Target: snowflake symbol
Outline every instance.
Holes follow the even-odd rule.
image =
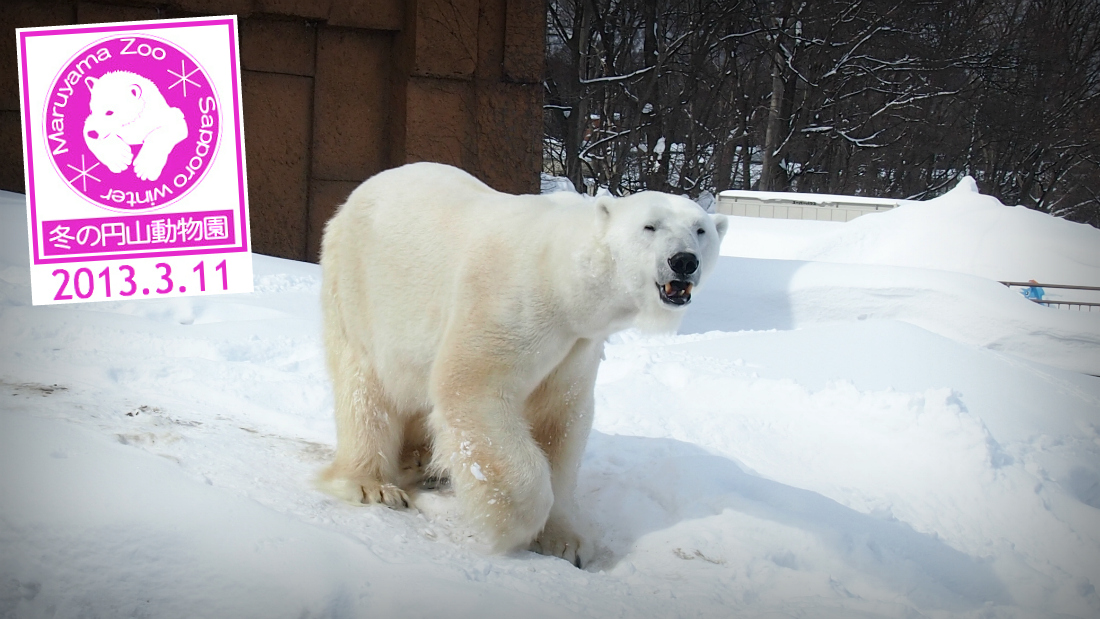
[[[199,71],[198,67],[189,72],[186,69],[185,60],[181,60],[181,69],[180,73],[176,73],[169,69],[168,73],[178,78],[178,80],[169,86],[169,90],[182,83],[183,96],[187,97],[186,87],[189,82],[198,88],[202,86],[196,82],[188,79],[193,75]]]
[[[84,155],[81,155],[81,166],[78,168],[70,164],[66,164],[68,167],[77,172],[77,174],[73,179],[69,179],[70,184],[74,184],[78,180],[82,181],[83,192],[87,194],[87,178],[90,178],[97,182],[102,180],[89,173],[101,164],[98,162],[94,163],[90,168],[86,166]]]

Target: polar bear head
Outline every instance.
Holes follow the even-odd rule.
[[[728,219],[723,215],[710,215],[694,202],[686,198],[657,192],[646,191],[623,198],[604,197],[597,200],[597,209],[606,244],[609,250],[618,282],[629,293],[638,311],[634,326],[647,330],[667,331],[676,329],[693,292],[703,283],[718,261],[719,248],[728,226]]]
[[[141,117],[145,110],[150,89],[155,91],[156,87],[148,79],[126,71],[109,72],[98,78],[92,77],[85,78],[85,83],[90,92],[90,113],[85,122],[85,138],[93,140],[116,134],[124,127]]]

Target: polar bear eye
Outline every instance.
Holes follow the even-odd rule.
[[[655,232],[656,229],[654,225],[648,224],[644,226],[645,231]]]
[[[705,230],[704,228],[700,228],[698,229],[697,230],[697,234],[701,236],[705,234]]]
[[[114,112],[110,110],[108,110],[105,114],[106,116],[110,116],[114,114]]]

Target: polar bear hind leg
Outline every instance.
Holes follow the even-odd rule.
[[[411,503],[403,484],[409,476],[410,461],[419,462],[419,454],[413,450],[403,450],[405,429],[408,420],[388,400],[372,368],[365,365],[347,341],[341,338],[326,337],[330,370],[333,381],[338,442],[334,461],[320,476],[317,483],[321,489],[350,503],[383,504],[392,508],[408,508]],[[326,330],[339,327],[326,323]]]

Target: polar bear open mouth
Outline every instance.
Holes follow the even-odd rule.
[[[662,301],[671,305],[681,306],[690,303],[693,284],[690,282],[677,280],[673,280],[663,285],[657,284]]]

